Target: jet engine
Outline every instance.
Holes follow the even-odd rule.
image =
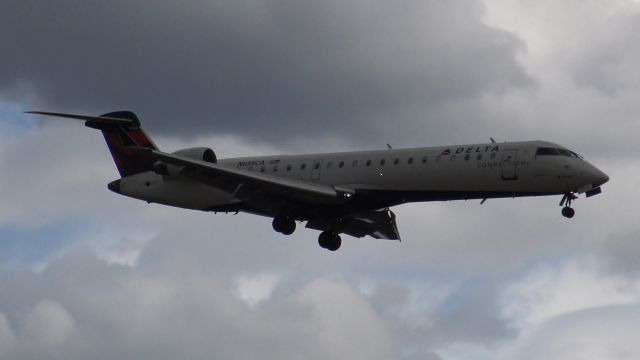
[[[212,149],[205,147],[196,147],[192,148],[182,149],[172,153],[172,154],[211,163],[217,163],[217,158],[215,153]],[[179,175],[183,167],[170,164],[163,161],[156,161],[153,165],[153,169],[156,174],[163,175]]]

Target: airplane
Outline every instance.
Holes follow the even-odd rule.
[[[484,203],[487,199],[536,196],[561,195],[562,215],[571,219],[575,213],[571,202],[584,193],[587,198],[601,193],[601,185],[609,180],[608,176],[576,153],[554,143],[542,141],[491,143],[398,149],[366,151],[292,155],[279,155],[218,159],[214,151],[206,147],[187,148],[170,153],[160,151],[143,129],[138,118],[133,112],[120,111],[94,116],[35,111],[28,113],[86,121],[85,126],[102,131],[121,178],[108,183],[108,189],[119,194],[153,203],[209,212],[243,212],[272,218],[273,230],[289,236],[296,230],[296,222],[306,222],[306,228],[322,231],[317,239],[320,246],[331,251],[337,251],[342,243],[340,233],[359,238],[369,236],[377,239],[400,240],[396,217],[390,208],[404,203],[477,199]]]

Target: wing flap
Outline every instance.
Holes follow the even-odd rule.
[[[400,235],[397,227],[395,214],[390,209],[386,208],[378,210],[365,212],[351,215],[344,220],[345,222],[343,232],[350,235],[353,234],[366,232],[367,235],[377,239],[396,240],[400,240]]]
[[[306,227],[323,231],[334,231],[356,237],[360,238],[366,236],[370,236],[377,239],[396,240],[400,240],[400,235],[396,223],[396,216],[391,210],[385,208],[377,210],[368,211],[351,214],[342,218],[339,222],[335,224],[325,219],[313,219],[308,222]]]

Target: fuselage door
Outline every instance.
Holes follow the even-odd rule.
[[[318,159],[313,161],[311,176],[311,179],[314,180],[319,180],[320,177],[323,160],[322,159]]]
[[[503,152],[503,154],[501,162],[502,180],[517,180],[517,157],[518,149],[508,149]]]

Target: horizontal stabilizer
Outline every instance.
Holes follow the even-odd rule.
[[[135,114],[129,111],[116,111],[97,116],[71,114],[39,111],[29,111],[28,114],[32,114],[74,119],[84,121],[86,127],[99,130],[101,131],[116,165],[121,176],[124,177],[152,170],[154,161],[148,157],[140,155],[129,150],[129,147],[137,147],[153,149],[157,149],[157,147],[144,131],[141,127],[141,123]]]
[[[29,111],[25,113],[66,118],[92,122],[93,123],[105,124],[120,125],[128,125],[139,126],[139,122],[131,119],[117,118],[113,117],[97,116],[80,115],[59,113],[50,112],[34,111]]]

